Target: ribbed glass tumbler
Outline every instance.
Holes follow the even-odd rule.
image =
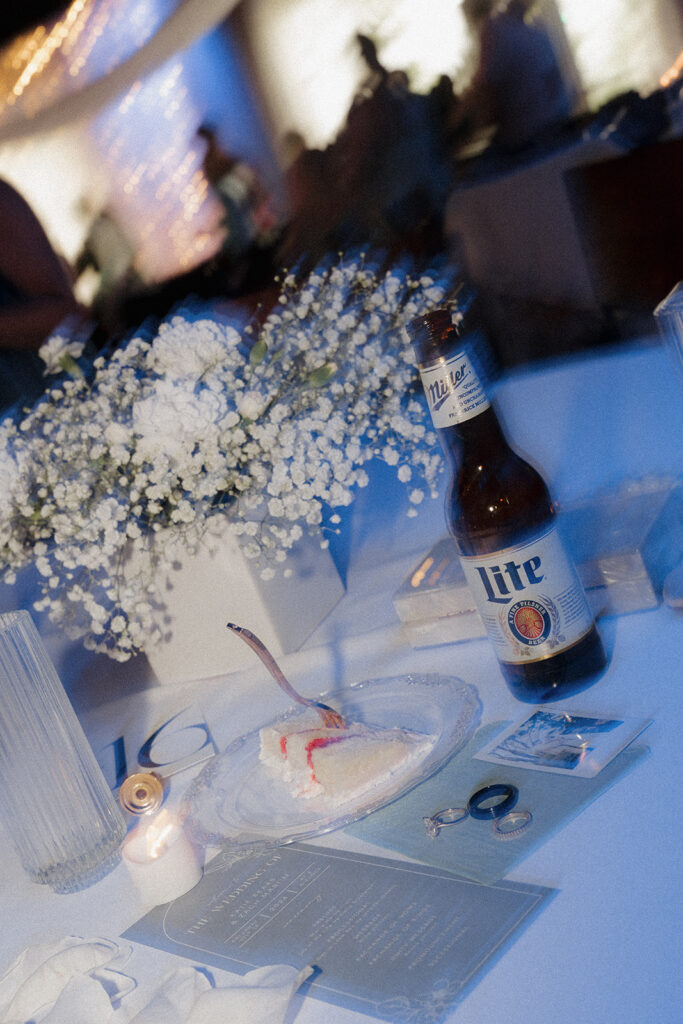
[[[107,783],[33,621],[27,611],[0,614],[0,810],[4,826],[9,832],[24,868],[33,881],[46,884],[59,894],[81,890],[107,874],[118,862],[120,846],[126,830],[123,815]]]

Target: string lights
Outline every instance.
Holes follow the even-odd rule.
[[[133,84],[113,102],[93,114],[84,133],[83,146],[94,155],[107,181],[104,189],[106,210],[117,222],[135,250],[135,267],[143,280],[151,284],[186,271],[211,257],[222,243],[222,207],[211,190],[202,169],[204,142],[195,135],[203,116],[187,83],[186,53],[171,57],[165,64]],[[76,0],[52,24],[40,26],[14,40],[0,54],[0,123],[10,112],[30,119],[43,109],[82,89],[123,62],[147,43],[177,5],[177,0]]]

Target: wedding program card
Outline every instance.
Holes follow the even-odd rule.
[[[223,854],[209,863],[200,885],[173,903],[153,909],[122,937],[175,953],[189,959],[237,973],[273,963],[316,967],[309,995],[385,1020],[410,1020],[418,1024],[439,1022],[555,891],[521,883],[477,884],[432,867],[302,844],[294,844],[240,857]]]

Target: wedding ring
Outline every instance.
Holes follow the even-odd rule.
[[[518,798],[518,789],[510,784],[492,784],[477,791],[469,798],[467,810],[471,817],[480,820],[496,819],[501,817],[513,808]],[[501,798],[494,803],[488,802],[496,798]]]
[[[453,808],[447,808],[430,817],[423,817],[425,828],[428,836],[433,838],[437,837],[441,828],[458,823],[466,818],[468,814],[467,808],[463,807],[457,807]]]
[[[163,801],[164,791],[163,779],[155,773],[135,773],[127,777],[121,785],[119,792],[119,800],[123,808],[130,813],[138,815],[146,814],[157,810]]]
[[[492,828],[495,838],[503,840],[515,839],[528,827],[532,820],[532,816],[531,812],[522,810],[513,810],[494,820]]]

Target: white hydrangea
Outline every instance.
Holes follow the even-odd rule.
[[[132,411],[132,427],[137,439],[137,451],[140,458],[152,462],[164,455],[177,458],[181,453],[191,452],[205,440],[210,441],[216,434],[222,419],[227,414],[227,402],[225,396],[207,389],[195,390],[186,377],[178,381],[164,379],[158,382],[150,393],[134,404]]]
[[[176,315],[169,322],[161,325],[151,353],[150,367],[158,373],[167,375],[170,379],[178,379],[183,377],[198,378],[212,369],[219,368],[225,361],[231,349],[235,348],[240,342],[239,332],[229,324],[222,327],[217,321],[206,318],[196,320],[192,325],[192,343],[188,345],[188,323],[182,316]]]

